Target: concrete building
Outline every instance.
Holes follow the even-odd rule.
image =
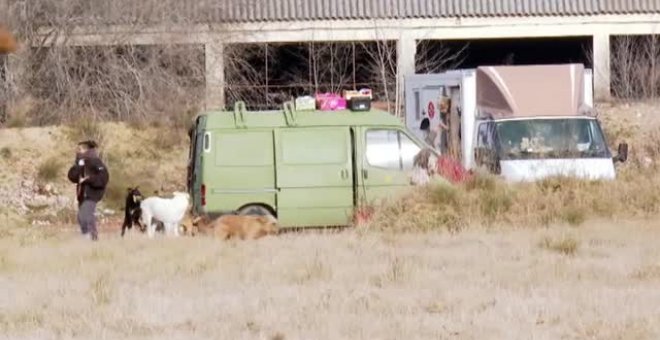
[[[601,100],[609,98],[611,65],[610,54],[610,37],[618,35],[654,35],[660,28],[660,0],[242,0],[178,0],[156,8],[141,8],[136,0],[90,1],[76,24],[75,33],[66,43],[77,45],[95,45],[110,44],[118,40],[109,37],[121,37],[122,41],[136,44],[193,43],[205,45],[206,60],[207,107],[223,107],[225,74],[223,59],[224,46],[233,43],[261,43],[393,40],[397,45],[398,70],[401,75],[415,72],[416,43],[421,40],[492,39],[587,37],[591,38],[596,97]],[[141,13],[159,13],[163,17],[177,17],[172,21],[178,24],[163,25],[157,20],[141,21]],[[17,4],[24,11],[29,11],[30,1]],[[95,19],[93,26],[86,24],[85,17]],[[102,18],[103,25],[99,25],[98,18]]]

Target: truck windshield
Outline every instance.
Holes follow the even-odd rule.
[[[607,158],[611,156],[606,144],[599,123],[594,119],[532,119],[528,120],[513,120],[496,122],[497,136],[499,140],[500,156],[502,160],[539,159],[578,158]]]

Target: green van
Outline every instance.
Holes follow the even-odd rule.
[[[285,103],[282,111],[246,112],[244,103],[238,102],[232,112],[211,112],[198,115],[190,132],[191,142],[188,170],[188,189],[192,197],[193,213],[215,216],[233,212],[248,214],[271,214],[277,217],[281,227],[309,227],[342,226],[350,224],[355,207],[381,199],[409,187],[409,171],[413,166],[413,158],[426,145],[408,131],[399,119],[384,111],[371,110],[362,112],[344,111],[325,112],[319,111],[296,111],[292,102]]]

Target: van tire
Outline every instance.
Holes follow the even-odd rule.
[[[262,216],[273,215],[272,211],[268,209],[268,208],[261,205],[248,205],[239,209],[238,212],[239,215],[257,215]]]

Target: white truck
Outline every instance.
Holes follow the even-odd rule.
[[[509,181],[533,181],[554,176],[569,176],[591,180],[610,180],[615,178],[615,163],[626,161],[628,147],[626,143],[619,145],[618,155],[613,157],[593,108],[592,72],[580,64],[558,65],[505,66],[485,67],[469,70],[450,71],[445,73],[412,75],[405,78],[406,126],[422,138],[424,133],[420,127],[423,120],[428,119],[432,127],[438,126],[440,120],[439,103],[441,98],[449,99],[448,122],[449,147],[438,152],[449,152],[460,159],[465,169],[485,168]]]

